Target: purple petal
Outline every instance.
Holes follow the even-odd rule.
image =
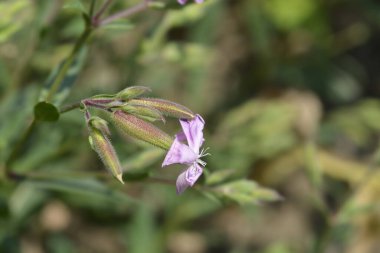
[[[180,194],[184,192],[189,186],[193,186],[194,184],[201,175],[203,171],[202,172],[202,167],[201,167],[197,164],[193,164],[195,165],[190,166],[187,170],[181,173],[178,177],[176,183],[177,194]]]
[[[175,137],[179,142],[184,142],[188,139],[186,139],[186,134],[185,136],[184,132],[180,131],[182,132],[177,133]]]
[[[202,0],[195,0],[195,2],[199,4],[205,2]]]
[[[183,130],[183,132],[185,135],[190,148],[197,154],[199,154],[199,150],[204,140],[203,135],[203,130],[205,122],[201,116],[197,114],[194,119],[190,120],[180,120],[181,125]]]
[[[182,172],[177,178],[176,184],[176,188],[177,194],[182,194],[190,185],[189,183],[186,179],[186,171]]]
[[[177,0],[179,4],[184,5],[187,1],[188,0]]]
[[[175,138],[163,162],[162,167],[177,163],[182,164],[190,164],[194,163],[197,159],[197,154],[196,154],[186,145],[179,142],[177,138]]]

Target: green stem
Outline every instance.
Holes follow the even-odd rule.
[[[149,8],[149,4],[151,0],[144,0],[144,1],[132,7],[122,11],[116,13],[104,19],[99,22],[99,26],[103,26],[112,22],[115,20],[122,18],[126,18],[143,11]]]
[[[68,112],[75,109],[80,108],[81,103],[79,102],[75,102],[77,103],[71,103],[73,104],[66,105],[61,108],[59,112],[61,114]]]
[[[61,67],[57,76],[50,88],[49,92],[47,96],[46,101],[47,102],[51,101],[53,97],[58,90],[60,85],[61,84],[77,54],[79,51],[83,46],[87,40],[93,30],[94,29],[88,26],[82,34],[81,36],[76,43],[70,55],[65,61],[64,65]]]
[[[57,91],[76,55],[83,46],[90,35],[92,31],[91,27],[87,26],[87,27],[78,40],[75,45],[70,55],[66,60],[64,64],[60,70],[49,91],[46,101],[51,100]],[[33,118],[32,122],[30,124],[14,147],[5,163],[4,171],[6,176],[11,177],[12,171],[11,173],[11,168],[12,164],[15,160],[21,153],[22,149],[30,138],[35,129],[37,125],[37,121]],[[75,107],[71,108],[66,108],[65,110],[69,109],[70,110],[77,108]]]

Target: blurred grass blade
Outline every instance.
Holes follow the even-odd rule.
[[[80,13],[86,13],[86,11],[83,5],[80,0],[66,0],[65,5],[64,3],[63,9],[65,9]]]
[[[47,179],[32,179],[28,181],[28,183],[38,188],[59,191],[70,193],[83,196],[92,196],[106,200],[115,202],[119,202],[138,203],[138,202],[127,195],[123,193],[108,187],[104,184],[92,179],[77,179],[73,178],[69,179],[68,178],[56,179],[51,178]]]
[[[242,179],[227,183],[218,187],[214,188],[217,194],[221,198],[225,200],[235,202],[241,205],[254,204],[259,204],[262,202],[273,201],[277,201],[282,199],[280,195],[276,191],[266,188],[262,187],[253,181],[249,180]]]

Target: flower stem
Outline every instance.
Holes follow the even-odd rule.
[[[61,114],[71,111],[75,109],[80,108],[80,104],[82,103],[78,102],[75,102],[77,103],[71,103],[73,104],[66,105],[61,108],[59,112]]]
[[[76,43],[70,55],[65,61],[65,62],[61,68],[60,68],[59,72],[50,88],[49,92],[46,99],[47,102],[51,101],[53,97],[58,90],[60,85],[61,84],[77,54],[79,51],[84,45],[93,30],[93,28],[89,26],[88,25]]]
[[[150,0],[144,0],[144,1],[132,7],[122,11],[116,13],[104,19],[99,22],[99,26],[102,26],[110,23],[114,21],[115,20],[122,18],[126,18],[135,14],[141,12],[145,10],[150,7],[149,6]]]
[[[109,6],[111,4],[112,0],[106,0],[105,2],[98,12],[94,15],[92,19],[92,23],[95,27],[99,25],[99,20],[101,16]]]

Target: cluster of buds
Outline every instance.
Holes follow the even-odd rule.
[[[118,157],[109,139],[110,133],[107,121],[97,116],[92,116],[90,110],[92,108],[98,109],[104,111],[107,118],[122,134],[148,143],[166,150],[170,150],[174,140],[172,137],[151,123],[157,121],[165,122],[165,116],[173,117],[190,121],[197,117],[193,112],[186,107],[170,101],[161,99],[140,97],[151,90],[143,86],[131,86],[114,95],[107,94],[99,95],[85,99],[81,101],[81,108],[84,113],[89,133],[89,141],[93,149],[100,157],[104,165],[112,174],[116,178],[123,183],[122,170]]]

